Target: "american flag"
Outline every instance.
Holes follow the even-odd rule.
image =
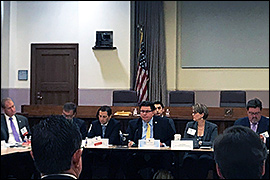
[[[148,100],[148,92],[147,88],[148,76],[148,70],[146,60],[145,49],[145,45],[143,41],[143,33],[141,29],[140,32],[140,36],[141,36],[140,40],[140,44],[139,53],[138,55],[139,59],[137,75],[136,80],[135,89],[137,93],[138,98],[138,102],[139,104],[143,101]]]

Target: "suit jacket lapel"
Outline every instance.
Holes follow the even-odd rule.
[[[5,117],[4,115],[1,115],[1,128],[4,128],[7,138],[8,136],[8,129]]]
[[[96,128],[97,134],[101,134],[99,135],[102,136],[102,127],[100,121],[98,119],[98,126]],[[106,135],[106,134],[105,133],[105,135]]]
[[[258,124],[257,131],[259,133],[263,133],[264,129],[264,128],[266,125],[263,120],[262,117],[261,118]]]
[[[140,117],[136,124],[136,128],[134,134],[134,140],[137,141],[139,140],[137,139],[141,139],[142,135],[142,120]]]
[[[15,115],[18,125],[19,131],[20,136],[22,137],[21,129],[22,129],[24,125],[22,121],[20,120],[16,114]],[[26,128],[26,127],[25,126],[25,128]]]
[[[113,126],[113,122],[110,120],[112,119],[110,119],[106,127],[105,131],[105,135],[110,134],[111,134],[112,128]]]

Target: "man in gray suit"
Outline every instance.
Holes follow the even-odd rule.
[[[31,134],[29,125],[28,120],[27,118],[21,115],[17,115],[16,113],[16,109],[14,103],[11,98],[7,97],[7,98],[2,99],[1,104],[4,114],[1,114],[1,140],[5,140],[6,143],[10,143],[23,142],[25,136],[29,136]]]

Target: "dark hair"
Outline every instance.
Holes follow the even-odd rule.
[[[164,106],[162,102],[160,101],[156,101],[155,100],[154,105],[156,104],[160,104],[163,109],[164,107]]]
[[[112,113],[112,110],[109,106],[105,105],[103,106],[102,106],[98,109],[96,114],[96,118],[99,119],[99,111],[105,112],[106,111],[109,117]]]
[[[203,119],[207,119],[207,118],[209,114],[209,113],[208,109],[206,105],[201,103],[197,103],[193,105],[192,108],[193,109],[195,113],[199,113],[200,114],[204,113]]]
[[[40,121],[38,124],[34,125],[33,130],[31,141],[31,145],[34,158],[34,162],[37,168],[41,173],[48,174],[53,174],[62,173],[65,171],[70,169],[72,156],[81,146],[82,140],[81,134],[76,124],[66,120],[63,116],[59,115],[52,115],[46,119]]]
[[[221,173],[225,179],[259,179],[262,175],[262,169],[264,161],[267,157],[267,150],[265,145],[260,138],[254,131],[247,127],[239,125],[234,125],[224,130],[222,134],[218,135],[214,141],[213,147],[214,149],[214,157],[216,162],[219,166]]]
[[[150,106],[151,110],[154,111],[156,109],[153,102],[149,101],[142,101],[140,105],[139,106],[140,109],[142,106]]]
[[[254,99],[249,100],[246,106],[246,109],[249,110],[249,108],[255,108],[259,107],[261,111],[262,109],[262,103],[258,98],[254,98]]]
[[[64,104],[63,109],[63,110],[67,112],[71,110],[73,111],[73,115],[74,114],[77,112],[77,108],[76,104],[75,104],[72,102],[68,102]]]

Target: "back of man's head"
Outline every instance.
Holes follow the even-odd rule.
[[[38,124],[33,127],[33,131],[32,135],[31,144],[34,161],[37,168],[41,173],[46,174],[53,174],[62,173],[65,171],[70,169],[71,165],[71,160],[73,155],[81,146],[82,138],[80,133],[75,123],[68,121],[62,116],[58,115],[52,115],[46,119],[42,120]]]
[[[215,160],[219,167],[220,171],[222,175],[225,179],[258,179],[262,177],[264,171],[263,170],[265,160],[267,156],[267,150],[265,145],[259,137],[260,136],[250,129],[250,128],[242,126],[238,126],[234,125],[224,130],[223,134],[220,134],[214,141],[214,156]]]
[[[64,104],[63,109],[63,110],[67,112],[71,110],[73,111],[73,115],[74,114],[77,112],[77,107],[75,103],[71,102],[68,102]]]

